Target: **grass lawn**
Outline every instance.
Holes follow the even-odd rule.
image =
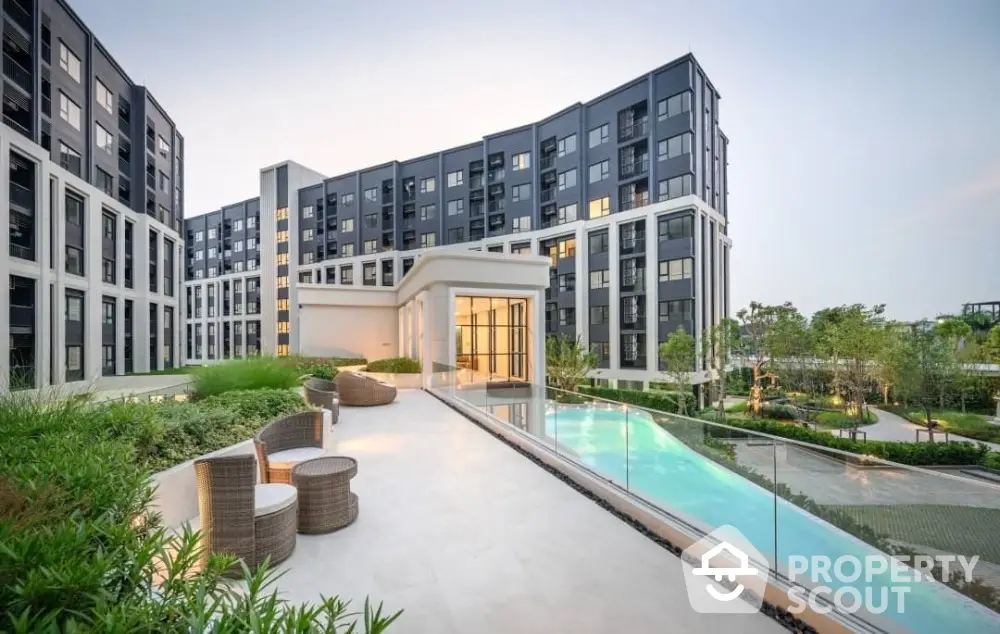
[[[937,549],[966,556],[979,555],[984,560],[1000,564],[1000,542],[997,538],[997,528],[1000,524],[1000,509],[949,505],[826,505],[832,508],[845,512],[859,522],[890,539]]]
[[[824,428],[835,429],[849,429],[854,427],[855,423],[855,419],[842,412],[820,412],[815,416],[817,425]],[[875,414],[869,411],[860,424],[861,427],[875,423],[879,420]]]
[[[980,414],[947,410],[931,410],[931,418],[939,422],[939,427],[953,433],[978,440],[1000,442],[1000,427],[988,424],[989,417]],[[898,412],[910,421],[921,425],[925,424],[926,417],[924,411],[909,409]]]

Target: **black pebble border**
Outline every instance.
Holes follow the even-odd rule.
[[[468,416],[457,407],[429,391],[427,392],[452,409],[529,460],[625,523],[641,534],[671,553],[680,558],[683,550],[669,541],[657,535],[635,520],[620,512],[612,506],[572,480],[567,476],[520,447],[507,441],[503,436]],[[787,630],[801,634],[818,634],[817,630],[784,609],[764,601],[761,609],[762,613],[775,620]]]

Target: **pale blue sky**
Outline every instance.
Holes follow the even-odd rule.
[[[1000,299],[1000,4],[995,0],[842,0],[837,2],[748,0],[594,2],[501,1],[497,2],[346,0],[70,0],[134,80],[148,85],[186,137],[186,210],[193,216],[257,194],[259,167],[290,158],[330,176],[394,158],[403,159],[479,139],[482,135],[541,118],[577,101],[586,100],[691,50],[722,94],[721,126],[730,138],[730,233],[734,240],[732,303],[792,301],[807,313],[831,304],[886,302],[893,317],[916,318],[959,309],[962,302]]]

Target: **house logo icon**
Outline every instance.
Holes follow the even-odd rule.
[[[734,527],[725,525],[706,535],[682,552],[682,565],[690,603],[696,612],[709,614],[751,614],[760,611],[767,584],[770,566],[766,558]]]

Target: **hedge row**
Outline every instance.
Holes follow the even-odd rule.
[[[687,398],[687,411],[694,411],[696,404],[693,394],[674,391],[643,391],[585,386],[579,386],[578,391],[584,394],[596,397],[663,411],[669,413],[677,412],[678,399],[683,397]]]
[[[365,370],[369,372],[378,373],[416,374],[421,372],[421,365],[419,361],[404,357],[397,357],[373,361],[368,363]]]

